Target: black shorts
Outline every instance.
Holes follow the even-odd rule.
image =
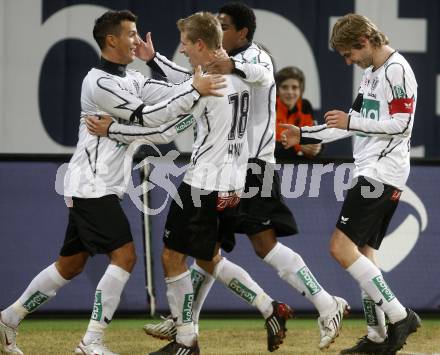
[[[96,254],[106,254],[121,247],[125,244],[133,241],[128,220],[123,211],[120,205],[119,198],[115,195],[109,195],[99,198],[90,198],[86,199],[73,197],[73,207],[69,208],[69,219],[64,242],[60,252],[60,256],[70,256],[85,251],[89,252],[92,256]]]
[[[360,176],[355,184],[348,192],[341,210],[336,226],[350,238],[359,248],[368,245],[375,249],[379,248],[386,233],[388,226],[398,204],[401,193],[401,190],[389,185],[383,184],[372,179]],[[378,197],[377,195],[381,191],[376,189],[383,186],[383,191]],[[367,191],[372,191],[366,195]],[[364,188],[362,193],[362,186]]]
[[[235,195],[234,200],[222,199],[219,198],[219,192],[202,190],[193,187],[183,182],[178,189],[178,194],[184,207],[182,209],[173,198],[168,214],[163,239],[164,244],[168,248],[193,257],[199,259],[210,261],[215,255],[216,242],[222,243],[223,239],[229,240],[233,239],[238,198]],[[196,198],[200,195],[200,199]]]
[[[249,194],[250,189],[258,188],[258,193],[248,198],[242,196],[239,207],[236,232],[248,235],[253,235],[268,229],[273,229],[278,237],[293,235],[298,233],[298,228],[292,213],[284,203],[281,193],[279,174],[274,169],[273,164],[267,163],[259,159],[252,158],[248,162],[248,167],[245,186],[245,194]],[[254,173],[250,167],[254,164],[262,169],[260,173]],[[267,182],[264,181],[265,171]]]

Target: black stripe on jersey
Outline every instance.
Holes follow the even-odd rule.
[[[208,151],[213,148],[213,145],[210,146],[206,148],[206,149],[193,159],[193,165],[196,165],[199,158]]]
[[[390,153],[399,145],[402,143],[402,140],[401,140],[389,150],[385,152],[385,149],[382,151],[378,159],[379,160],[384,157],[385,157]],[[389,146],[388,144],[387,148]]]
[[[385,77],[390,87],[391,92],[394,99],[394,93],[392,84],[389,79],[387,75],[387,71],[390,66],[393,65],[399,65],[402,67],[403,73],[402,77],[402,81],[404,88],[405,92],[405,96],[408,97],[407,93],[405,75],[405,70],[404,66],[400,63],[392,63],[385,68]]]
[[[150,60],[146,62],[147,66],[148,66],[154,71],[160,75],[165,78],[167,77],[165,73],[155,61],[154,59],[157,58],[156,54],[155,52],[155,56]]]
[[[305,137],[304,138],[303,133],[318,133],[328,128],[326,127],[319,128],[307,127],[301,127],[300,130],[300,140],[299,144],[317,144],[322,142],[322,140],[320,139],[309,137]]]
[[[172,98],[161,106],[155,109],[150,110],[142,113],[143,115],[148,114],[159,111],[165,108],[173,101],[181,97],[191,93],[194,91],[198,91],[193,87],[192,86],[191,90],[184,92],[179,95]],[[195,99],[193,105],[199,100],[197,99]]]
[[[100,138],[102,138],[98,136],[97,138],[97,142],[95,150],[95,164],[94,175],[96,175],[97,169],[98,152],[99,142],[100,144]]]
[[[91,170],[94,175],[95,172],[92,166],[91,157],[89,152],[87,148],[85,148],[85,151],[88,158],[88,162]]]
[[[144,84],[143,87],[144,87],[148,84],[155,84],[170,87],[172,87],[172,84],[168,83],[167,82],[153,79],[147,79]]]
[[[390,136],[392,136],[404,134],[409,127],[412,117],[412,115],[410,115],[406,125],[404,129],[400,132],[393,133],[389,133],[382,131],[383,132],[377,131],[373,131],[373,132],[361,130],[359,129],[354,129],[349,127],[349,131],[359,132],[367,134],[384,134]]]
[[[144,126],[143,122],[143,118],[142,111],[145,106],[145,104],[142,104],[138,106],[138,107],[132,114],[130,117],[129,122],[132,124],[138,124]]]
[[[273,136],[273,132],[271,136],[270,136],[266,142],[267,143],[264,143],[260,150],[260,151],[264,149],[272,140]]]
[[[275,86],[275,83],[273,83],[270,88],[269,90],[268,97],[268,115],[267,124],[264,132],[261,138],[260,143],[255,156],[255,157],[252,158],[257,158],[259,155],[263,147],[262,145],[263,143],[264,138],[269,128],[269,126],[271,119],[271,94]]]
[[[175,71],[183,73],[191,76],[192,74],[191,72],[184,70],[179,69],[175,67],[174,67],[159,57],[156,56],[157,61],[158,60],[165,65]],[[165,77],[167,76],[165,75],[164,75]]]
[[[127,133],[129,132],[116,131],[112,132],[111,133],[110,128],[112,125],[109,127],[109,131],[108,134],[110,139],[110,135],[132,136],[149,136],[155,134],[159,134],[163,133],[172,128],[179,123],[184,120],[187,119],[187,115],[182,115],[182,118],[178,121],[173,123],[166,127],[165,127],[161,130],[158,129],[147,133],[135,132]]]
[[[121,96],[109,89],[101,85],[100,82],[103,79],[112,80],[111,78],[107,77],[101,77],[97,79],[97,86],[103,90],[108,92],[117,97],[124,102],[114,108],[120,109],[124,109],[133,112],[133,110],[125,106],[128,104],[130,104],[130,102],[125,99],[125,98]]]
[[[205,144],[208,137],[211,131],[210,124],[209,122],[207,109],[205,107],[205,111],[204,116],[206,120],[208,132],[207,133],[203,139],[202,143],[201,144],[198,148],[194,155],[194,157],[192,160],[194,166],[197,161],[199,152],[203,145]],[[209,148],[208,149],[212,148],[212,146]],[[205,150],[202,154],[205,152],[206,152]]]

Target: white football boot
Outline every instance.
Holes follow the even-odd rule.
[[[10,354],[14,354],[23,355],[23,352],[17,347],[16,343],[16,339],[17,333],[16,329],[10,327],[5,324],[0,320],[0,353]]]
[[[90,355],[118,355],[118,354],[111,351],[105,346],[102,339],[98,338],[88,345],[85,345],[83,341],[81,340],[75,350],[75,354]]]
[[[146,324],[142,327],[145,333],[153,337],[161,339],[170,341],[174,341],[176,337],[177,331],[175,321],[171,315],[167,317],[161,316],[162,320],[161,322],[153,324],[151,323]]]
[[[318,318],[318,324],[320,332],[320,339],[319,348],[324,349],[328,348],[335,340],[337,336],[338,337],[342,324],[343,317],[349,314],[350,310],[350,306],[348,305],[347,301],[342,298],[334,296],[336,303],[336,309],[326,316]]]

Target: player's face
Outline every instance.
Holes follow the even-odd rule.
[[[118,63],[123,64],[128,64],[132,62],[135,58],[135,52],[136,48],[140,43],[137,31],[136,24],[130,21],[121,21],[121,31],[118,37],[117,35],[114,40],[115,46],[115,50],[118,57]]]
[[[294,107],[298,99],[301,95],[300,85],[299,81],[295,79],[289,78],[284,81],[279,85],[278,90],[278,94],[281,101],[290,109]]]
[[[347,65],[351,65],[354,64],[359,66],[360,68],[365,69],[373,64],[373,58],[370,46],[365,46],[359,49],[352,48],[348,50],[341,50],[340,53],[345,59]]]
[[[188,38],[186,32],[181,32],[180,39],[180,45],[179,52],[187,56],[190,63],[193,67],[204,64],[202,62],[202,61],[200,49],[198,42],[193,42],[189,39]]]
[[[222,46],[228,53],[233,50],[240,47],[240,32],[236,30],[235,26],[233,23],[231,16],[222,13],[218,15],[219,22],[220,21],[223,32],[223,37]]]

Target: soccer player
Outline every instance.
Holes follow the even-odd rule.
[[[238,226],[236,232],[247,234],[257,255],[265,262],[276,270],[282,279],[312,302],[319,313],[318,324],[320,332],[319,348],[327,348],[332,343],[339,333],[343,316],[350,308],[343,298],[331,296],[317,281],[299,254],[277,241],[277,237],[287,236],[297,233],[297,227],[291,212],[284,203],[281,194],[279,177],[273,166],[275,162],[274,154],[275,144],[275,85],[272,60],[268,54],[252,41],[256,26],[255,14],[249,7],[241,3],[229,3],[220,8],[218,17],[223,28],[223,47],[231,57],[214,61],[207,66],[208,70],[224,73],[233,73],[251,84],[251,101],[249,109],[248,132],[249,156],[245,190],[258,187],[259,191],[254,197],[241,199],[239,210]],[[192,268],[194,288],[198,290],[198,295],[194,302],[194,319],[196,323],[203,303],[215,280],[195,263]],[[153,58],[148,64],[173,82],[177,82],[184,77],[185,70],[171,62],[151,48],[149,56]],[[157,324],[148,324],[143,327],[149,335],[164,338],[171,338],[175,335],[174,322],[171,318]],[[275,330],[284,336],[284,325],[279,329],[277,324]],[[269,345],[271,337],[271,326],[267,325]],[[222,246],[227,252],[232,249],[224,242]],[[268,187],[262,183],[270,176]],[[147,44],[151,46],[151,38],[147,37]],[[271,351],[276,348],[268,346]],[[313,280],[308,284],[306,280]]]
[[[365,70],[359,88],[358,95],[348,113],[338,110],[328,111],[325,115],[326,124],[310,127],[285,126],[286,130],[281,134],[285,148],[298,144],[328,142],[347,137],[354,136],[354,185],[348,192],[330,242],[330,252],[339,263],[360,285],[368,332],[356,345],[340,353],[345,354],[365,354],[394,353],[402,348],[408,336],[422,325],[419,316],[412,310],[403,306],[387,284],[380,270],[375,263],[375,250],[379,248],[398,203],[409,174],[410,166],[410,141],[417,99],[417,83],[410,65],[402,55],[390,47],[387,37],[366,17],[355,14],[348,14],[338,20],[333,28],[330,44],[345,60],[348,65],[355,64]],[[385,323],[385,314],[390,322],[387,329]]]
[[[103,332],[110,322],[119,303],[121,294],[135,264],[136,256],[128,221],[118,202],[125,190],[123,163],[126,147],[110,139],[89,135],[83,118],[80,124],[77,148],[70,162],[65,182],[65,194],[69,209],[69,219],[64,242],[57,260],[37,275],[16,302],[0,313],[0,351],[10,354],[24,354],[16,345],[16,330],[20,322],[30,313],[55,296],[59,289],[67,284],[82,271],[89,257],[98,254],[107,254],[111,262],[97,286],[93,311],[87,331],[75,350],[77,354],[91,354],[114,355],[103,343]],[[94,37],[101,49],[101,60],[98,66],[89,71],[83,82],[81,96],[82,115],[105,112],[127,122],[145,125],[149,135],[143,138],[151,142],[162,143],[170,141],[178,132],[185,117],[180,116],[190,110],[200,97],[200,92],[207,94],[216,93],[215,89],[224,87],[219,77],[201,77],[200,69],[196,71],[196,75],[181,85],[176,86],[147,79],[137,72],[125,67],[134,60],[139,40],[135,24],[136,18],[130,11],[108,11],[96,20],[93,32]],[[157,104],[147,107],[148,102]],[[110,133],[119,134],[110,129]],[[163,101],[168,96],[169,100]]]
[[[201,296],[198,283],[193,286],[185,262],[185,255],[188,254],[197,259],[197,270],[193,266],[192,279],[208,276],[210,280],[217,279],[237,295],[258,309],[265,318],[268,337],[268,347],[270,351],[277,349],[285,336],[285,323],[292,315],[291,309],[286,305],[273,300],[256,284],[245,270],[218,254],[219,242],[233,239],[235,218],[234,210],[239,200],[237,192],[244,187],[248,154],[248,148],[246,131],[249,107],[252,98],[249,94],[250,88],[240,77],[228,75],[228,89],[224,91],[224,98],[211,98],[202,99],[193,111],[194,116],[199,117],[196,129],[197,136],[193,149],[190,166],[179,189],[179,195],[183,203],[183,210],[173,201],[168,215],[164,237],[165,248],[162,257],[166,275],[167,295],[173,319],[173,328],[177,333],[174,341],[152,354],[196,354],[199,350],[196,341],[198,331],[192,321],[191,312],[193,302]],[[199,64],[205,65],[213,60],[221,49],[222,35],[221,27],[216,17],[208,13],[198,13],[177,22],[181,35],[181,52],[188,56],[192,66]],[[105,134],[107,122],[95,119],[91,128],[94,133]],[[142,127],[136,129],[142,131]]]

